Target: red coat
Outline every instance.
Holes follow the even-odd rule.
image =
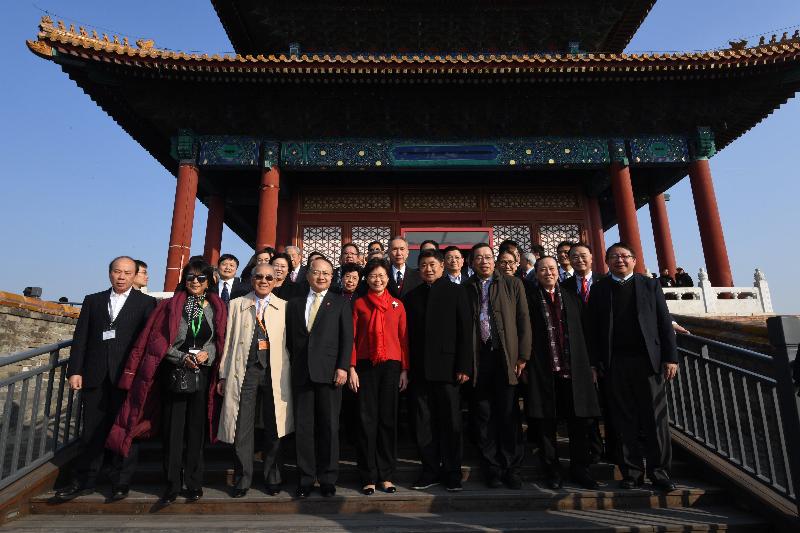
[[[152,437],[158,433],[162,406],[160,388],[155,382],[158,369],[170,346],[175,342],[187,296],[187,292],[179,291],[171,298],[161,301],[151,315],[130,353],[118,387],[129,392],[118,414],[106,442],[106,447],[120,455],[127,456],[133,439]],[[212,307],[214,314],[213,322],[217,355],[211,370],[208,411],[209,430],[213,436],[219,410],[215,392],[218,372],[218,364],[222,356],[227,320],[227,306],[213,291],[208,291],[207,300]]]
[[[389,360],[401,361],[402,370],[408,370],[409,366],[408,349],[408,340],[406,314],[402,301],[398,298],[392,297],[390,306],[385,313],[384,329],[386,353]],[[353,305],[353,319],[354,341],[351,362],[351,366],[355,366],[358,359],[370,360],[369,326],[372,310],[366,297],[355,299]]]

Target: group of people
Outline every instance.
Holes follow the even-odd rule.
[[[468,431],[479,452],[486,486],[522,488],[523,420],[537,445],[549,488],[560,489],[566,475],[585,488],[598,488],[588,466],[604,451],[620,466],[623,488],[639,487],[647,476],[656,488],[673,490],[669,472],[671,456],[664,387],[677,373],[677,353],[672,321],[658,280],[633,273],[637,260],[630,246],[617,242],[604,252],[609,274],[592,273],[592,251],[586,243],[560,242],[553,258],[537,246],[527,254],[513,241],[502,242],[497,255],[488,243],[475,244],[468,253],[430,241],[421,244],[416,270],[407,264],[409,243],[399,235],[386,243],[370,242],[363,267],[356,244],[344,244],[336,267],[320,252],[311,252],[303,264],[300,248],[258,250],[237,277],[239,261],[230,254],[221,255],[216,268],[197,256],[189,259],[173,296],[160,302],[133,288],[139,265],[128,256],[115,258],[109,266],[111,288],[85,298],[75,333],[68,370],[70,388],[80,389],[84,416],[83,445],[71,483],[56,492],[64,500],[93,491],[106,449],[111,453],[112,500],[126,498],[136,465],[137,441],[160,434],[163,443],[164,503],[169,505],[184,489],[188,502],[203,495],[203,454],[205,443],[220,441],[233,444],[234,497],[244,497],[254,482],[255,431],[262,431],[263,483],[268,494],[279,494],[283,480],[282,440],[294,432],[298,480],[294,495],[303,499],[318,487],[323,497],[335,495],[339,464],[339,425],[343,388],[354,397],[355,441],[363,494],[394,493],[400,395],[407,391],[411,425],[422,465],[412,490],[442,484],[449,492],[462,490],[463,398],[469,399]],[[566,420],[570,439],[568,472],[562,471],[556,437],[559,420]]]

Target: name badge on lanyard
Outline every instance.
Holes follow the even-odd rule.
[[[266,337],[267,337],[267,333],[265,325],[261,318],[257,316],[256,318],[259,329],[263,334],[264,338],[261,338],[261,335],[259,335],[258,342],[258,350],[260,351],[269,350],[269,342]]]
[[[105,341],[111,340],[115,338],[115,333],[114,324],[116,319],[113,315],[113,311],[112,304],[109,298],[108,306],[108,310],[109,324],[108,328],[102,332],[102,340]]]

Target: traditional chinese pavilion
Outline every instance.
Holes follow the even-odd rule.
[[[208,56],[160,49],[151,40],[130,41],[42,19],[37,39],[27,44],[34,53],[59,65],[93,100],[177,178],[165,287],[172,290],[189,255],[196,197],[210,208],[204,252],[211,261],[219,255],[223,222],[254,247],[292,242],[336,256],[342,242],[364,243],[402,232],[418,236],[434,230],[458,242],[460,232],[483,232],[497,241],[513,237],[525,247],[538,241],[550,251],[564,238],[588,240],[597,250],[604,248],[604,230],[618,223],[621,237],[642,254],[636,208],[649,204],[660,270],[676,268],[663,192],[689,174],[708,274],[715,287],[733,285],[708,159],[774,111],[800,88],[800,38],[786,35],[753,45],[740,40],[728,48],[702,53],[626,54],[622,52],[654,4],[654,0],[541,0],[534,2],[463,0],[457,3],[423,1],[211,0],[237,54]],[[595,254],[597,271],[604,270],[600,254]]]

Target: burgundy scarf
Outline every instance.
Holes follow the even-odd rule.
[[[371,311],[367,334],[369,335],[370,358],[373,366],[388,360],[388,356],[386,351],[385,332],[385,313],[389,309],[390,303],[393,298],[388,291],[384,291],[380,296],[371,289],[367,294],[366,300]]]

